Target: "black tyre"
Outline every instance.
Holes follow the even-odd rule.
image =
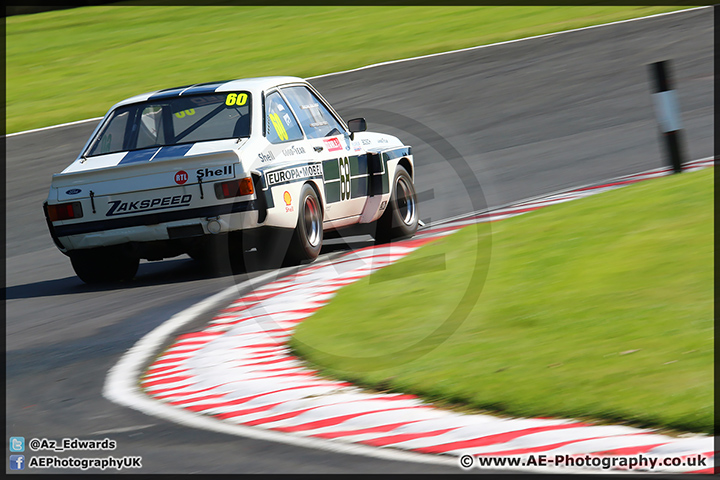
[[[243,232],[233,232],[229,234],[229,242],[228,253],[230,266],[232,273],[241,273],[246,271],[245,253],[246,243],[244,240]]]
[[[235,273],[240,273],[245,271],[244,253],[242,232],[233,232],[229,234],[209,235],[205,237],[198,247],[188,253],[192,258],[201,264],[203,269],[212,275],[225,275]]]
[[[320,202],[314,189],[309,184],[305,184],[301,191],[298,204],[298,221],[289,244],[287,253],[285,259],[285,264],[290,265],[306,262],[311,262],[317,258],[321,249],[323,240],[323,215]]]
[[[131,256],[120,248],[96,248],[98,249],[78,250],[70,253],[71,263],[76,274],[82,281],[88,284],[108,283],[131,280],[137,272],[139,264],[139,258]]]
[[[375,238],[377,243],[385,243],[395,239],[410,237],[416,233],[418,226],[417,199],[415,189],[410,175],[402,166],[398,166],[394,177],[391,197],[383,215],[377,220]]]

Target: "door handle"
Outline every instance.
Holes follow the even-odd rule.
[[[321,152],[324,148],[325,147],[319,146],[315,146],[314,149],[317,152]]]

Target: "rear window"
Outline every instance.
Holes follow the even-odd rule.
[[[231,92],[219,94],[166,98],[120,107],[113,112],[108,120],[92,141],[85,156],[93,156],[139,149],[234,138],[249,137],[250,131],[251,95],[247,92]]]

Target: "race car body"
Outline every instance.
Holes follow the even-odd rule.
[[[198,259],[209,259],[219,245],[226,245],[232,262],[242,264],[243,252],[252,246],[291,263],[315,260],[322,246],[323,232],[365,224],[379,242],[414,234],[418,225],[411,149],[394,136],[367,132],[364,118],[345,122],[308,82],[296,77],[266,77],[175,88],[132,97],[111,107],[75,161],[54,178],[44,207],[50,233],[57,247],[70,258],[78,276],[89,283],[133,278],[141,258],[157,260],[187,253]]]

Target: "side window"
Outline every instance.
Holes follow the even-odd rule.
[[[104,128],[95,141],[94,145],[91,146],[88,156],[93,156],[122,151],[125,136],[125,132],[130,116],[130,111],[126,109],[117,111]]]
[[[278,92],[274,92],[267,96],[266,101],[266,133],[268,141],[274,144],[290,141],[299,140],[303,138],[302,132],[295,118],[285,102]]]
[[[144,148],[157,145],[161,145],[164,143],[162,107],[157,105],[145,107],[141,113],[140,124],[136,148]]]
[[[304,86],[299,86],[282,89],[285,95],[293,109],[298,116],[300,122],[308,138],[318,138],[340,134],[344,131],[343,127],[313,93]]]

